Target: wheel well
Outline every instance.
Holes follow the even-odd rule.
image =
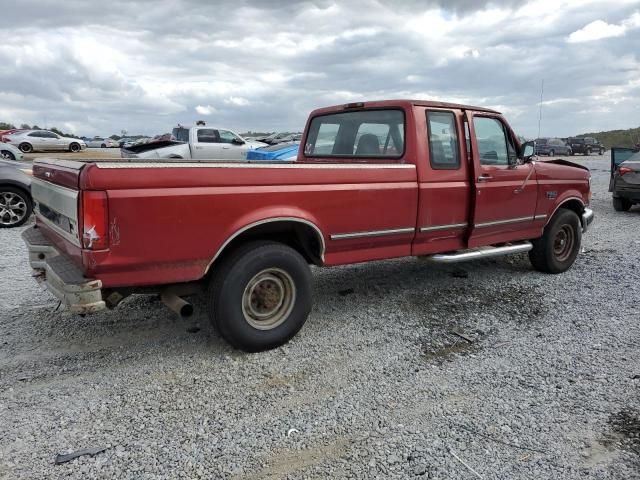
[[[579,200],[575,199],[571,199],[564,202],[558,207],[556,211],[562,208],[574,211],[580,219],[584,209],[584,205]]]
[[[7,187],[10,187],[18,190],[24,193],[29,199],[33,204],[33,200],[31,194],[29,190],[23,186],[19,184],[9,183],[1,183],[0,185],[0,189]]]
[[[293,220],[275,220],[256,224],[238,233],[224,244],[218,252],[209,266],[207,273],[211,272],[211,266],[216,264],[222,258],[243,244],[255,240],[270,240],[285,244],[299,252],[309,264],[322,265],[324,260],[324,242],[320,231],[314,226],[305,222]]]

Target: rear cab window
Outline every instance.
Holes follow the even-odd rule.
[[[370,110],[348,111],[316,116],[311,120],[304,150],[305,156],[311,158],[317,157],[343,159],[391,159],[398,160],[404,155],[405,147],[405,115],[401,109],[368,109]]]

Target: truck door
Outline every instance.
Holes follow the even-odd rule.
[[[210,128],[195,128],[192,137],[192,157],[195,159],[225,159],[224,151],[222,148],[223,144],[221,142],[218,130]]]
[[[241,160],[246,159],[246,153],[248,149],[245,141],[231,131],[223,130],[218,130],[220,139],[222,146],[223,157],[226,159]]]
[[[510,130],[499,116],[479,112],[475,113],[467,112],[465,126],[466,135],[473,154],[473,175],[474,195],[471,233],[468,244],[472,247],[529,238],[530,234],[527,230],[532,229],[537,199],[537,184],[535,176],[535,168],[533,163],[522,164],[518,162],[515,144]]]

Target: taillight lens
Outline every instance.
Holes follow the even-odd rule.
[[[102,191],[82,191],[82,244],[85,249],[98,250],[108,248],[108,205],[106,192]]]
[[[630,173],[634,170],[628,167],[619,167],[618,171],[620,176],[624,176],[626,173]]]

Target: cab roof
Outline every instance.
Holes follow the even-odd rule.
[[[469,105],[428,100],[395,99],[397,100],[366,101],[368,102],[355,102],[331,106],[314,110],[311,114],[335,112],[353,109],[370,108],[388,108],[395,107],[408,108],[412,106],[417,106],[463,110],[468,110],[491,113],[500,114],[498,111],[484,107],[473,106]]]

